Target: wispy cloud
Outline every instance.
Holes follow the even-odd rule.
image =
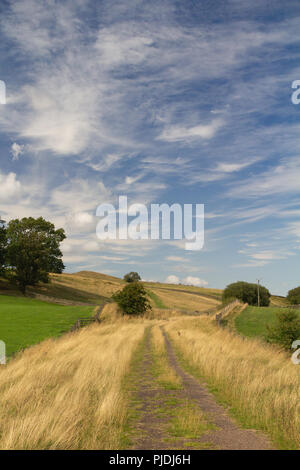
[[[200,124],[193,127],[187,128],[176,126],[170,126],[168,129],[167,127],[157,139],[164,140],[169,142],[184,141],[188,141],[198,139],[211,139],[216,133],[219,128],[224,124],[222,120],[216,119],[208,124]]]

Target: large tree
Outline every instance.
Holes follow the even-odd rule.
[[[13,272],[13,278],[23,293],[26,293],[26,287],[35,285],[40,281],[49,282],[49,272],[61,273],[64,268],[62,260],[62,253],[60,249],[60,244],[66,237],[63,229],[55,229],[55,226],[41,217],[36,219],[29,217],[30,218],[16,219],[10,221],[7,227],[7,238],[8,242],[7,253],[7,258],[9,265]]]

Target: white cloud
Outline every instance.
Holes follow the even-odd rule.
[[[165,280],[164,282],[170,284],[178,284],[180,283],[180,279],[175,275],[169,275]]]
[[[95,171],[98,172],[105,172],[110,169],[113,165],[119,162],[125,155],[121,153],[121,154],[110,153],[101,157],[100,161],[96,162],[91,162],[87,161],[86,164]]]
[[[9,202],[12,198],[16,198],[20,196],[21,192],[21,182],[17,179],[17,175],[12,172],[6,175],[0,173],[0,202]]]
[[[20,155],[24,152],[24,145],[19,145],[18,143],[14,142],[11,147],[11,153],[13,162],[18,160]]]
[[[94,229],[94,231],[96,226],[97,220],[93,215],[88,212],[73,212],[71,213],[66,213],[65,217],[67,230],[71,233],[78,232],[89,232]]]
[[[189,276],[188,276],[182,280],[182,283],[186,285],[190,285],[199,287],[203,287],[208,285],[208,282],[204,280],[197,277]]]
[[[139,175],[134,177],[130,176],[127,176],[125,179],[125,183],[126,185],[130,185],[134,183],[140,179],[144,175]]]
[[[249,260],[249,261],[245,263],[237,264],[232,265],[233,268],[237,268],[254,267],[261,267],[265,266],[268,262],[263,260],[256,260],[258,261],[253,260]]]
[[[294,157],[292,158],[282,160],[280,164],[256,176],[242,181],[232,189],[229,191],[229,195],[233,196],[244,197],[254,196],[258,197],[262,195],[268,195],[288,193],[300,193],[300,188],[299,184],[300,178],[300,162],[299,157]]]
[[[169,256],[165,258],[167,259],[166,260],[170,261],[179,262],[186,262],[186,259],[182,257],[178,256]]]
[[[199,278],[200,277],[188,276],[186,277],[181,280],[178,276],[174,275],[169,275],[164,282],[166,283],[173,284],[179,284],[190,285],[194,286],[201,287],[208,285],[208,282],[204,280]]]
[[[54,206],[58,210],[65,215],[78,214],[77,219],[78,223],[82,219],[91,221],[91,217],[85,214],[88,210],[95,212],[97,206],[103,202],[111,202],[111,193],[101,181],[93,181],[80,178],[74,178],[60,186],[55,188],[52,192],[50,200],[50,204]]]
[[[300,222],[293,222],[289,224],[288,225],[288,229],[289,233],[293,234],[294,235],[299,238],[300,238]]]
[[[250,255],[251,257],[251,258],[259,260],[267,260],[282,259],[286,257],[271,251],[262,251],[264,252],[255,253]]]
[[[225,173],[230,173],[239,171],[244,168],[245,168],[254,163],[254,161],[247,162],[241,163],[231,163],[221,162],[216,166],[215,171]]]
[[[218,129],[224,125],[223,121],[218,119],[214,119],[210,124],[193,126],[189,128],[177,126],[170,126],[166,128],[158,138],[169,142],[183,141],[187,141],[195,139],[211,139],[216,133]]]

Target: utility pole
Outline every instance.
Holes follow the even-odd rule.
[[[260,306],[260,289],[259,291],[260,285],[260,281],[261,280],[257,279],[257,303],[259,308]]]

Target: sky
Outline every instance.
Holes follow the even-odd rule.
[[[299,283],[300,225],[300,106],[292,103],[292,82],[300,79],[300,1],[224,0],[144,1],[32,0],[2,1],[0,6],[0,79],[6,83],[6,105],[0,103],[0,215],[7,221],[14,218],[42,216],[66,230],[67,237],[62,246],[67,273],[88,269],[122,277],[127,271],[138,271],[144,280],[168,281],[218,288],[238,280],[254,282],[258,279],[275,294],[284,295]],[[96,235],[98,204],[106,203],[117,204],[119,195],[127,195],[129,204],[205,204],[205,241],[203,250],[187,251],[183,240],[99,240]]]

